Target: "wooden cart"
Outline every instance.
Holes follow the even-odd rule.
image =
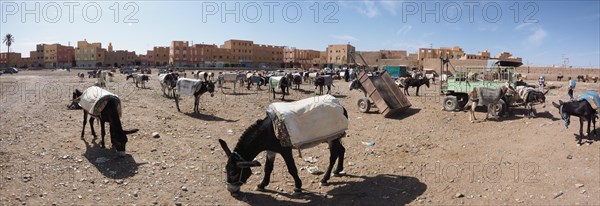
[[[385,70],[379,74],[362,71],[358,76],[358,80],[362,86],[362,89],[365,94],[365,97],[358,100],[357,104],[361,112],[369,112],[372,102],[386,118],[408,109],[412,105],[400,90],[388,73]]]

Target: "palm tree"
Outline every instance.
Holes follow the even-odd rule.
[[[8,49],[7,56],[7,66],[11,64],[9,64],[10,57],[9,59],[10,53],[10,47],[14,41],[14,36],[12,34],[8,33],[9,34],[6,34],[3,40],[3,43],[7,45]]]

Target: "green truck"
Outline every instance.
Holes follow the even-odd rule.
[[[475,87],[502,87],[507,81],[514,88],[516,88],[517,74],[515,71],[515,65],[521,66],[520,65],[511,63],[502,63],[495,61],[487,66],[472,66],[456,67],[454,74],[442,82],[441,89],[442,94],[445,95],[443,102],[443,108],[447,111],[452,111],[463,108],[469,102],[468,95]],[[491,115],[494,116],[498,116],[505,112],[508,106],[512,104],[510,100],[515,98],[508,98],[504,97],[495,105],[487,105]]]

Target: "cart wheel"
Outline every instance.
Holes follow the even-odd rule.
[[[454,96],[446,96],[443,102],[443,104],[444,110],[449,111],[455,111],[457,109],[458,105],[457,98]]]
[[[357,102],[358,107],[360,112],[365,113],[369,111],[370,110],[371,104],[368,98],[364,97],[366,98],[360,98]]]
[[[497,117],[501,115],[505,111],[506,107],[504,100],[500,99],[496,104],[492,104],[488,105],[488,113],[493,117]]]

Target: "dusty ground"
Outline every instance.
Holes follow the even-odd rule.
[[[523,108],[513,108],[514,116],[470,124],[466,112],[441,112],[440,98],[433,87],[422,91],[422,97],[411,96],[412,109],[393,119],[387,119],[378,113],[367,114],[359,113],[355,103],[362,93],[347,90],[347,82],[338,82],[334,92],[349,111],[350,128],[343,142],[347,149],[345,170],[349,176],[331,178],[332,186],[319,186],[319,176],[300,170],[306,193],[290,196],[294,182],[285,168],[282,158],[278,156],[269,192],[259,192],[252,190],[262,177],[262,168],[256,168],[248,184],[242,187],[243,194],[233,197],[224,188],[224,168],[225,156],[217,141],[220,137],[233,146],[247,126],[263,117],[266,106],[272,101],[269,93],[243,90],[240,95],[232,95],[230,90],[201,98],[201,115],[191,114],[193,99],[184,95],[182,102],[182,113],[177,112],[174,101],[162,96],[155,72],[149,84],[150,89],[137,89],[120,74],[108,87],[122,98],[124,128],[140,128],[137,134],[131,135],[127,147],[129,157],[117,158],[113,150],[100,148],[93,140],[88,126],[84,140],[80,138],[82,110],[66,110],[74,88],[82,89],[93,84],[93,78],[80,83],[75,70],[70,73],[63,71],[23,71],[16,75],[0,75],[0,205],[75,205],[108,204],[171,205],[275,205],[300,204],[337,205],[470,204],[520,204],[551,205],[600,204],[600,148],[597,137],[588,145],[576,146],[575,134],[578,130],[578,119],[574,117],[570,128],[565,129],[556,109],[549,104],[545,109],[538,106],[538,117],[534,119],[523,118]],[[316,164],[296,158],[297,167],[316,166],[323,171],[328,161],[326,144],[302,152],[305,157],[317,158]],[[566,98],[565,86],[548,94],[548,102]],[[600,84],[578,83],[577,90],[600,89]],[[293,92],[291,99],[301,99],[314,94]],[[161,138],[152,138],[152,132],[160,132]],[[369,147],[362,143],[375,141],[375,146]],[[550,82],[559,87],[566,82]],[[311,86],[303,85],[303,89],[312,91]],[[477,117],[483,118],[484,112],[477,112]],[[262,153],[259,161],[265,161]]]

